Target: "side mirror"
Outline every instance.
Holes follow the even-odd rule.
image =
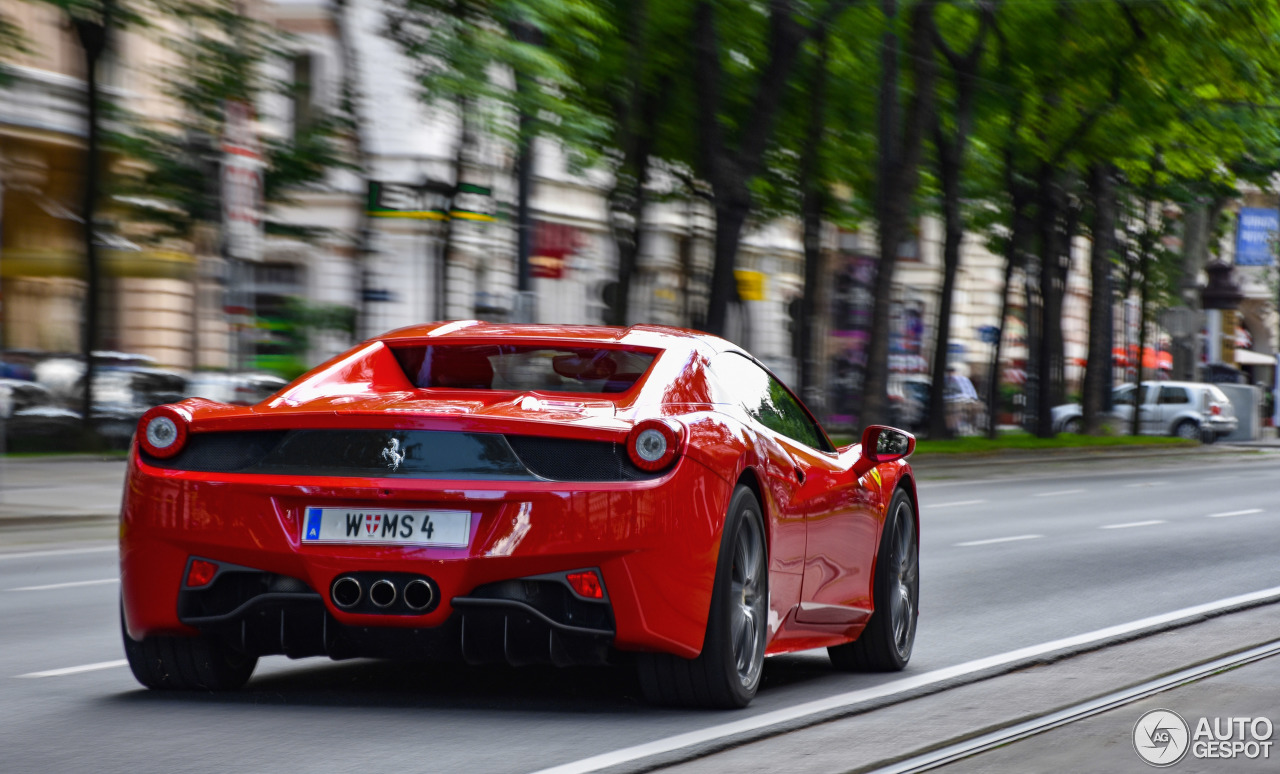
[[[860,477],[877,465],[895,461],[907,457],[914,452],[916,440],[913,435],[899,429],[881,425],[870,425],[863,431],[861,442],[861,454],[854,466],[854,473]]]

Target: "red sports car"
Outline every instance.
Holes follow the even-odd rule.
[[[901,670],[912,653],[918,600],[918,507],[910,466],[915,438],[897,429],[869,426],[860,443],[837,449],[802,403],[760,363],[729,341],[657,325],[622,328],[487,324],[465,321],[409,327],[378,337],[322,365],[255,407],[237,407],[195,398],[153,409],[141,418],[130,460],[121,517],[122,621],[126,654],[136,679],[150,688],[231,689],[246,683],[260,655],[464,659],[468,662],[585,664],[634,659],[646,697],[662,704],[744,707],[757,692],[765,655],[825,646],[838,669]]]

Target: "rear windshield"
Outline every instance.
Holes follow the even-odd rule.
[[[629,349],[568,347],[533,345],[487,345],[435,345],[399,347],[392,350],[409,380],[418,388],[432,388],[589,393],[622,393],[631,388],[649,368],[656,354]]]

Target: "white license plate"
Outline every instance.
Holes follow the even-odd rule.
[[[469,544],[471,512],[456,510],[418,510],[306,507],[302,537],[302,543],[357,543],[419,545],[465,547]]]

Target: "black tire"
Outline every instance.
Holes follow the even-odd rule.
[[[827,648],[832,665],[841,670],[885,672],[902,670],[907,664],[912,652],[919,611],[919,554],[914,513],[910,498],[903,489],[895,491],[889,507],[877,557],[873,592],[875,609],[870,620],[858,639],[853,642]]]
[[[1173,435],[1184,440],[1202,440],[1199,425],[1194,421],[1190,419],[1183,419],[1174,428]]]
[[[666,705],[732,709],[746,707],[755,696],[761,679],[768,628],[768,565],[761,508],[750,488],[738,486],[731,499],[724,526],[713,589],[707,630],[701,654],[692,660],[668,654],[643,653],[638,656],[638,675],[645,698],[653,703]]]
[[[1071,434],[1081,434],[1083,430],[1083,423],[1081,417],[1072,417],[1063,423],[1061,432]]]
[[[132,672],[138,682],[149,689],[226,691],[240,688],[248,681],[257,663],[257,657],[244,655],[229,648],[219,641],[205,636],[189,637],[151,636],[139,641],[133,640],[125,627],[121,610],[121,627],[125,653]]]

